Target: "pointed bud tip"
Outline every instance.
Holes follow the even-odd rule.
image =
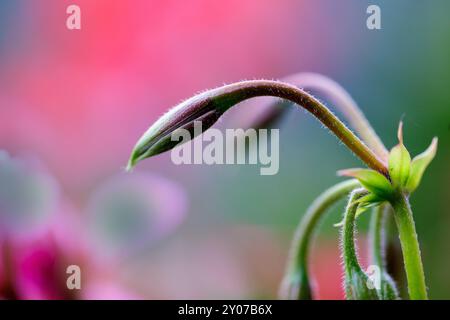
[[[127,173],[131,173],[133,171],[134,165],[133,163],[129,162],[128,163],[125,169],[125,170]]]
[[[434,151],[435,152],[436,152],[438,144],[438,137],[433,137],[430,147],[430,149]]]
[[[138,161],[139,160],[138,157],[136,149],[136,146],[131,153],[131,154],[125,169],[126,172],[132,172]]]
[[[397,135],[398,139],[400,144],[403,144],[403,121],[400,121],[399,124]]]

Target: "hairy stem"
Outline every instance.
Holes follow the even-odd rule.
[[[344,268],[346,273],[351,273],[353,269],[361,269],[360,264],[359,264],[355,247],[355,218],[358,205],[356,201],[368,193],[365,189],[358,189],[353,191],[350,197],[346,210],[343,223],[342,236],[342,243],[344,264]]]
[[[350,125],[368,146],[383,160],[387,160],[388,152],[386,148],[356,103],[345,89],[335,81],[323,75],[314,73],[299,73],[283,78],[283,81],[287,82],[299,87],[317,91],[332,103],[343,115],[348,121]]]
[[[353,191],[351,195],[346,209],[342,227],[341,244],[344,267],[345,281],[345,288],[346,298],[354,300],[377,300],[380,298],[375,288],[366,274],[361,267],[359,263],[356,251],[355,238],[356,213],[359,205],[358,200],[369,192],[362,188]]]
[[[338,201],[347,195],[352,190],[360,186],[360,183],[355,179],[338,183],[324,192],[311,204],[302,218],[295,232],[290,249],[285,279],[280,290],[280,294],[281,298],[292,299],[298,299],[299,292],[293,292],[289,287],[289,283],[290,279],[299,279],[302,281],[301,285],[305,286],[309,286],[308,280],[308,263],[309,251],[314,233],[325,213]],[[305,290],[310,292],[310,287]],[[300,292],[300,294],[305,295],[305,292]],[[310,293],[308,292],[310,298]]]
[[[419,244],[412,212],[407,196],[404,194],[398,194],[398,196],[391,200],[391,204],[394,210],[394,215],[398,230],[403,254],[403,258],[407,277],[409,295],[411,300],[423,300],[427,299],[427,292]]]
[[[310,244],[314,233],[320,221],[323,217],[325,212],[332,207],[335,203],[348,195],[355,188],[360,187],[360,183],[355,179],[339,182],[324,192],[310,205],[297,228],[292,242],[289,263],[290,270],[295,270],[300,265],[307,266]]]
[[[324,124],[328,128],[356,155],[371,168],[381,173],[386,176],[389,176],[385,163],[350,130],[325,106],[322,103],[306,92],[296,87],[286,83],[274,81],[262,80],[256,80],[252,81],[244,81],[220,88],[224,90],[223,96],[226,100],[224,104],[229,108],[231,103],[233,105],[247,99],[259,96],[270,96],[279,97],[294,102],[308,111]],[[233,92],[232,96],[228,95]]]

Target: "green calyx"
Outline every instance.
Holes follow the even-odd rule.
[[[338,175],[352,177],[358,179],[363,186],[371,193],[367,196],[361,199],[362,208],[385,201],[389,201],[399,192],[410,194],[416,190],[419,185],[423,175],[426,169],[433,159],[436,153],[438,139],[435,137],[428,148],[422,153],[411,160],[410,154],[403,143],[402,123],[399,124],[398,135],[399,143],[390,150],[388,161],[389,179],[384,175],[372,169],[367,169],[357,168],[338,171]]]

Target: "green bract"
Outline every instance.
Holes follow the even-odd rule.
[[[406,183],[405,188],[408,192],[412,193],[419,185],[424,172],[430,163],[433,159],[436,153],[438,140],[435,136],[432,141],[430,145],[425,151],[414,158],[411,163],[410,172],[409,177]]]
[[[389,181],[385,176],[374,170],[371,169],[356,168],[352,169],[340,170],[338,173],[339,175],[344,176],[353,177],[359,180],[362,185],[376,196],[382,199],[386,199],[390,197],[393,193],[394,189]]]

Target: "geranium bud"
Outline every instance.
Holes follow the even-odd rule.
[[[399,125],[398,134],[399,144],[394,147],[390,152],[388,161],[388,165],[390,177],[394,188],[402,188],[406,183],[408,179],[410,172],[411,158],[409,153],[403,143],[403,125],[401,121]]]
[[[188,130],[192,138],[194,135],[194,122],[198,121],[202,123],[203,132],[211,127],[220,117],[223,113],[224,106],[221,102],[221,96],[212,98],[210,94],[201,94],[190,99],[182,103],[171,110],[152,125],[138,141],[133,150],[128,165],[128,169],[134,167],[137,162],[144,159],[161,153],[170,150],[180,143],[180,141],[172,139],[172,135],[176,130],[183,129]],[[186,139],[181,142],[186,142]]]

